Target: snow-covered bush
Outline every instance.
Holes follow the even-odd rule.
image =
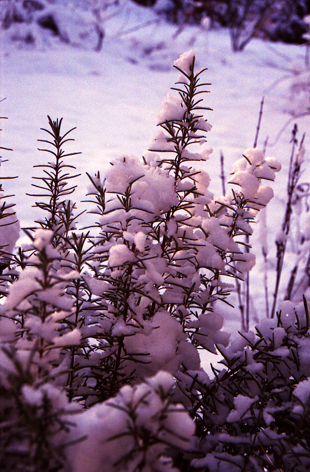
[[[55,37],[62,42],[69,43],[74,46],[80,46],[85,44],[99,51],[101,48],[105,33],[104,28],[104,23],[110,18],[119,12],[120,6],[124,2],[121,0],[77,0],[73,2],[66,0],[1,0],[0,5],[0,23],[2,28],[6,30],[11,39],[22,44],[46,46],[50,44],[53,37]]]
[[[20,227],[14,209],[15,204],[8,200],[13,195],[5,195],[2,183],[4,181],[9,180],[16,177],[10,177],[1,175],[0,178],[0,297],[7,295],[7,280],[15,276],[11,271],[9,274],[7,270],[6,275],[2,275],[3,271],[9,267],[12,259],[12,253],[15,247],[15,245],[19,237]],[[7,161],[0,154],[0,167]],[[0,146],[0,151],[12,151],[12,149]],[[4,117],[0,118],[4,120]]]
[[[223,1],[211,0],[194,1],[190,0],[169,0],[156,2],[154,9],[165,14],[170,21],[181,24],[199,24],[204,25],[207,17],[213,28],[224,27],[229,28],[233,51],[242,51],[255,36],[272,41],[282,41],[288,43],[302,44],[304,40],[303,35],[308,29],[303,18],[309,12],[309,3],[305,0],[294,1],[288,0],[227,0]]]
[[[212,127],[204,117],[203,93],[207,84],[199,82],[205,70],[195,72],[195,54],[190,50],[174,62],[179,74],[173,93],[167,97],[158,116],[159,128],[150,147],[141,159],[125,156],[113,162],[103,178],[99,172],[90,176],[86,200],[90,206],[88,228],[79,229],[76,203],[70,199],[75,189],[75,167],[69,161],[77,153],[67,151],[73,130],[62,133],[63,120],[50,121],[41,142],[52,161],[35,167],[44,171],[34,182],[35,209],[40,212],[32,228],[28,228],[29,244],[14,250],[19,228],[7,207],[3,206],[2,247],[6,257],[1,277],[0,334],[0,470],[11,470],[95,472],[100,471],[225,471],[229,467],[239,471],[290,470],[305,471],[309,464],[308,421],[309,314],[307,300],[295,307],[290,301],[282,304],[277,318],[262,321],[255,334],[251,332],[229,342],[229,334],[223,331],[223,307],[230,304],[235,279],[242,281],[256,260],[244,238],[251,239],[251,224],[274,195],[267,181],[273,181],[281,166],[275,158],[267,157],[258,149],[248,149],[232,169],[229,194],[215,198],[209,189],[210,179],[207,172],[193,167],[209,159],[213,150],[206,145],[206,134]],[[222,353],[224,370],[214,369],[214,379],[210,379],[200,361],[200,350]]]
[[[260,471],[273,470],[306,472],[310,467],[309,420],[309,345],[309,314],[306,299],[296,308],[292,302],[283,302],[277,319],[263,319],[256,329],[256,333],[250,331],[247,335],[235,337],[228,348],[221,348],[224,370],[214,369],[215,379],[207,385],[193,379],[200,394],[197,407],[199,431],[204,440],[199,443],[203,457],[192,460],[192,467],[211,472],[228,470],[237,471]]]

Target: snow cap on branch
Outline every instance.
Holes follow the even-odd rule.
[[[191,72],[191,68],[193,61],[195,57],[195,53],[192,49],[188,51],[183,53],[178,59],[174,61],[174,65],[185,72],[186,74],[190,75],[192,71]]]

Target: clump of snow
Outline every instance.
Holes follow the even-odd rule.
[[[10,254],[13,252],[16,243],[20,235],[20,225],[14,212],[7,208],[1,216],[0,231],[0,251],[6,253]],[[4,205],[3,198],[3,192],[0,191],[0,202],[1,206]]]
[[[222,315],[212,312],[214,313],[204,313],[200,315],[199,320],[190,322],[189,326],[198,330],[194,335],[194,339],[207,350],[215,354],[217,352],[215,346],[218,345],[227,346],[229,342],[230,335],[222,330],[224,319]]]
[[[258,396],[251,398],[250,397],[239,394],[234,399],[234,403],[235,409],[231,411],[227,418],[227,422],[233,423],[241,420],[246,418],[247,411],[248,412],[249,412],[249,416],[253,415],[249,411],[251,407],[258,399]]]
[[[83,441],[83,448],[79,444],[75,444],[69,448],[69,458],[73,469],[77,472],[113,472],[119,470],[118,463],[126,459],[126,468],[133,470],[143,460],[145,470],[167,470],[163,463],[171,464],[166,451],[166,444],[173,448],[189,449],[190,441],[195,431],[195,424],[182,406],[177,404],[170,404],[169,400],[171,391],[174,385],[174,378],[166,372],[158,372],[155,376],[136,386],[124,386],[116,397],[108,401],[94,406],[75,417],[75,423],[78,427],[78,432],[87,438]]]
[[[167,135],[161,130],[158,130],[155,135],[152,143],[150,147],[150,150],[155,151],[173,151],[175,150],[175,146],[173,142],[171,140],[167,139]]]
[[[41,287],[39,282],[41,274],[38,268],[32,267],[28,267],[23,271],[22,271],[18,280],[11,285],[10,292],[6,300],[5,305],[6,310],[11,310],[18,307],[21,302],[29,295],[34,292],[40,289]]]
[[[175,62],[174,60],[174,65],[176,66],[183,71],[189,76],[192,72],[191,68],[193,61],[193,60],[196,55],[194,51],[192,50],[188,50],[190,51],[184,52]]]
[[[118,244],[113,246],[110,249],[109,259],[109,263],[110,267],[114,267],[121,266],[126,263],[135,261],[135,256],[125,244]]]
[[[157,117],[159,123],[163,123],[167,121],[181,121],[183,117],[185,112],[185,107],[184,109],[183,103],[180,98],[175,96],[168,92],[167,98],[162,104],[162,108]]]
[[[71,331],[61,336],[57,336],[53,338],[52,343],[53,341],[54,346],[58,347],[79,346],[81,341],[81,332],[76,328]]]
[[[125,338],[124,342],[127,353],[134,353],[134,357],[138,361],[142,359],[144,354],[144,363],[134,363],[130,360],[126,369],[130,371],[135,367],[137,372],[141,378],[148,377],[155,374],[160,370],[164,370],[173,374],[177,371],[182,361],[182,356],[178,352],[178,346],[180,342],[185,336],[182,331],[182,327],[177,321],[173,319],[169,313],[163,312],[158,312],[151,320],[151,330],[149,334],[138,333],[133,336]]]
[[[239,159],[233,166],[233,175],[229,182],[238,186],[236,191],[241,193],[245,198],[259,205],[265,206],[270,201],[273,196],[273,191],[269,186],[260,184],[263,179],[273,181],[275,178],[275,172],[281,171],[281,165],[275,158],[264,158],[264,154],[260,149],[247,149],[243,159]]]
[[[300,384],[298,384],[294,389],[294,394],[300,401],[304,407],[305,408],[307,408],[309,404],[310,394],[310,378],[308,378],[298,383]]]
[[[147,236],[144,232],[140,231],[134,236],[134,241],[137,249],[139,252],[143,252],[145,249],[145,247]]]

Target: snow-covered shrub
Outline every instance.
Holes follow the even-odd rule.
[[[304,17],[309,11],[309,3],[305,0],[294,1],[288,0],[227,0],[223,1],[211,0],[194,1],[190,0],[158,0],[154,7],[159,12],[165,15],[169,20],[182,25],[189,24],[201,24],[204,28],[205,21],[214,28],[223,27],[229,28],[233,51],[242,51],[253,38],[257,37],[271,41],[282,41],[287,43],[304,44],[303,34],[307,29]]]
[[[192,461],[193,468],[210,472],[226,471],[228,467],[233,471],[249,471],[258,472],[279,470],[283,471],[306,472],[310,468],[309,419],[309,372],[310,352],[308,299],[296,307],[289,301],[282,303],[277,319],[263,319],[256,329],[256,334],[252,330],[246,335],[235,337],[228,348],[221,348],[223,369],[214,369],[215,378],[211,382],[203,383],[193,378],[198,391],[196,411],[199,418],[197,424],[201,441],[197,443],[203,456]]]
[[[263,26],[262,30],[266,37],[272,41],[281,41],[285,43],[296,44],[304,44],[304,33],[308,30],[304,16],[309,12],[309,3],[307,0],[303,0],[296,2],[292,2],[288,0],[279,0],[276,2],[272,2],[272,7],[267,20]]]
[[[0,298],[7,293],[7,283],[14,278],[14,271],[9,270],[13,257],[13,250],[18,239],[20,230],[19,225],[14,208],[15,204],[8,200],[13,195],[6,195],[2,185],[2,181],[9,180],[16,177],[11,177],[0,175]],[[0,146],[0,151],[12,151],[11,149]],[[0,165],[2,168],[2,164],[7,161],[0,156]]]
[[[225,14],[230,32],[232,48],[235,51],[242,51],[249,42],[255,37],[259,37],[273,41],[281,41],[289,43],[301,44],[303,41],[302,35],[307,29],[302,17],[307,13],[308,6],[306,2],[302,1],[298,2],[292,2],[289,0],[279,0],[275,1],[269,0],[231,0],[226,2]]]
[[[287,107],[288,111],[291,115],[296,117],[305,115],[310,113],[310,67],[301,67],[298,63],[293,70],[293,76],[290,81],[290,93],[288,102]]]
[[[99,471],[110,472],[122,470],[139,471],[178,471],[173,466],[171,450],[186,451],[195,432],[195,425],[182,405],[172,403],[171,391],[175,382],[173,378],[169,373],[161,371],[140,385],[122,387],[117,396],[109,401],[97,404],[77,417],[77,431],[85,434],[87,438],[82,445],[77,444],[69,449],[69,461],[72,465],[72,469],[77,472]]]
[[[76,168],[68,162],[76,153],[67,151],[72,130],[62,133],[62,120],[48,119],[43,151],[53,160],[36,168],[43,170],[43,176],[34,178],[35,209],[43,213],[26,232],[31,240],[9,260],[11,275],[7,280],[0,311],[0,470],[12,470],[93,472],[106,471],[168,472],[200,470],[208,472],[227,470],[227,466],[242,471],[274,470],[272,463],[286,471],[303,471],[309,464],[308,415],[309,317],[307,300],[299,307],[287,302],[281,306],[278,318],[262,321],[255,334],[251,332],[229,342],[229,334],[223,331],[223,307],[229,303],[235,280],[242,280],[255,263],[255,257],[245,239],[252,236],[251,224],[274,195],[266,181],[273,181],[281,166],[276,159],[267,157],[258,149],[247,149],[242,158],[235,163],[230,178],[231,192],[215,199],[209,189],[210,179],[207,172],[193,167],[209,159],[212,151],[206,144],[206,134],[212,127],[204,117],[203,93],[207,84],[199,82],[205,70],[195,72],[195,54],[190,50],[174,62],[179,75],[173,94],[168,95],[158,116],[159,128],[150,147],[141,159],[125,156],[113,162],[103,178],[99,171],[91,176],[86,200],[90,206],[88,228],[79,229],[75,203],[70,199],[75,189]],[[201,363],[199,349],[223,354],[224,371],[214,370],[214,379],[210,380]],[[14,242],[4,226],[3,245],[12,251]]]
[[[210,180],[207,172],[194,169],[191,163],[206,160],[211,152],[205,145],[205,133],[212,128],[201,114],[203,110],[199,80],[202,72],[194,74],[194,54],[191,50],[174,64],[181,74],[176,86],[178,96],[168,95],[159,114],[159,129],[151,146],[151,151],[145,153],[142,161],[126,157],[118,159],[106,174],[105,191],[98,175],[93,178],[90,193],[101,202],[98,209],[100,226],[98,236],[93,241],[93,273],[102,283],[102,290],[96,302],[102,318],[101,338],[109,346],[116,345],[117,358],[113,353],[113,362],[119,366],[117,375],[113,376],[113,389],[131,376],[138,378],[154,373],[163,367],[175,375],[179,369],[198,370],[199,366],[198,346],[215,352],[214,343],[228,344],[228,336],[221,331],[223,320],[214,307],[216,302],[226,302],[232,287],[230,281],[236,277],[242,279],[255,263],[255,257],[244,248],[242,237],[252,232],[250,223],[258,212],[272,197],[272,189],[263,183],[264,179],[272,180],[280,167],[275,159],[264,157],[262,151],[249,149],[234,168],[230,183],[235,187],[230,195],[214,199],[208,188]],[[165,339],[165,347],[158,349],[159,339]],[[211,312],[213,319],[211,327],[207,317]],[[111,362],[110,357],[105,357],[104,363]]]
[[[123,0],[77,0],[73,2],[66,0],[1,0],[0,5],[0,22],[3,29],[7,30],[8,34],[13,41],[30,45],[38,45],[43,46],[51,43],[51,39],[55,37],[62,42],[69,43],[74,46],[80,46],[85,44],[99,51],[101,48],[105,33],[104,30],[104,23],[110,18],[118,13]]]

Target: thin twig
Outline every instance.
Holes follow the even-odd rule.
[[[299,180],[301,168],[299,160],[299,154],[302,148],[305,136],[303,136],[299,146],[298,151],[295,156],[295,151],[297,143],[297,138],[296,138],[298,129],[295,123],[292,133],[292,149],[290,159],[287,188],[287,195],[288,195],[285,213],[282,225],[282,238],[276,241],[277,251],[277,259],[276,278],[272,309],[271,314],[271,318],[273,318],[275,314],[277,300],[279,289],[283,266],[284,258],[286,250],[287,239],[290,231],[290,226],[292,213],[293,197]]]
[[[295,115],[288,120],[281,129],[277,135],[273,143],[269,144],[270,147],[272,147],[276,145],[276,144],[287,127],[289,125],[294,121],[299,118],[301,118],[305,116],[309,116],[310,114],[310,110],[307,111],[296,115]]]
[[[221,174],[220,174],[222,185],[222,192],[223,196],[226,195],[225,182],[224,162],[224,156],[221,150],[220,155]]]
[[[241,332],[246,332],[246,326],[244,312],[244,306],[242,294],[241,289],[241,285],[239,280],[237,279],[239,278],[235,278],[236,288],[238,298],[240,314],[241,314]]]
[[[246,290],[245,294],[246,298],[245,303],[245,307],[246,311],[245,316],[245,331],[247,332],[249,331],[250,323],[250,274],[251,273],[247,272],[245,278],[245,290]],[[261,124],[262,117],[263,115],[264,97],[263,96],[260,105],[258,120],[257,124],[255,137],[253,147],[256,148],[258,140]],[[249,248],[250,244],[249,235],[246,235],[245,239],[246,247],[246,253],[249,253]]]
[[[256,439],[257,439],[262,449],[268,460],[275,469],[278,472],[283,472],[283,470],[282,469],[278,469],[273,462],[263,446],[257,435],[256,434]]]
[[[153,19],[155,20],[150,20],[141,24],[138,25],[130,28],[126,30],[119,34],[120,37],[125,35],[130,34],[148,26],[152,24],[158,24],[160,21],[160,19]]]
[[[258,139],[261,123],[263,112],[264,101],[264,97],[263,95],[260,105],[260,107],[258,121],[256,131],[255,140],[254,138],[254,143],[253,147],[256,148],[257,146]]]

